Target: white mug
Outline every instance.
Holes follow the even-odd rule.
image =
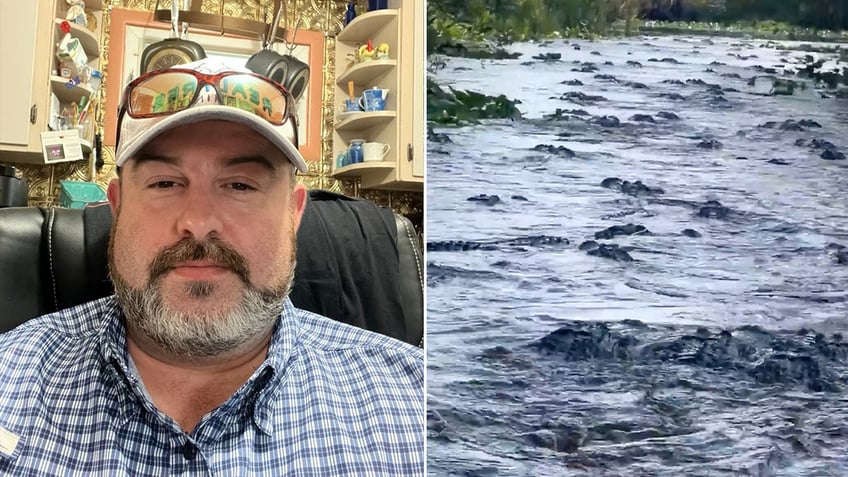
[[[383,161],[390,150],[390,146],[391,145],[377,142],[367,142],[363,144],[363,157],[365,162],[378,161]]]

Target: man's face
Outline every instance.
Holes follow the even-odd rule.
[[[205,121],[176,128],[157,137],[122,168],[121,177],[110,184],[108,194],[115,218],[110,245],[110,268],[120,305],[125,312],[130,330],[143,335],[175,355],[208,356],[234,349],[271,328],[290,287],[294,265],[295,236],[305,204],[306,191],[302,185],[292,186],[291,165],[268,140],[245,126],[221,121]]]

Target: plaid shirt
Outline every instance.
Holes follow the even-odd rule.
[[[403,476],[424,474],[424,417],[423,352],[418,348],[295,308],[288,299],[273,337],[266,360],[230,399],[204,417],[190,435],[183,432],[175,421],[154,408],[127,355],[124,320],[114,298],[109,297],[35,319],[0,337],[0,475],[29,476],[79,476],[102,475],[163,476],[176,474],[214,476]]]

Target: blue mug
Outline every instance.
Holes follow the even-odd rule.
[[[364,111],[380,111],[385,110],[386,100],[389,90],[387,89],[380,89],[375,88],[364,90],[360,99],[360,105]]]
[[[345,112],[362,111],[362,103],[361,98],[356,98],[354,99],[346,99],[344,102],[344,111],[340,112]]]

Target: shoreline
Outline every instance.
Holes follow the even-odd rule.
[[[688,24],[669,23],[649,26],[640,26],[634,30],[636,35],[654,34],[664,34],[668,35],[685,34],[699,36],[719,36],[737,38],[747,38],[753,40],[788,41],[835,43],[848,45],[848,32],[828,32],[824,34],[790,32],[780,32],[776,33],[754,28],[744,28],[736,29],[723,25],[719,30],[700,27],[693,28]],[[623,26],[614,25],[610,31],[623,34],[624,30]]]

